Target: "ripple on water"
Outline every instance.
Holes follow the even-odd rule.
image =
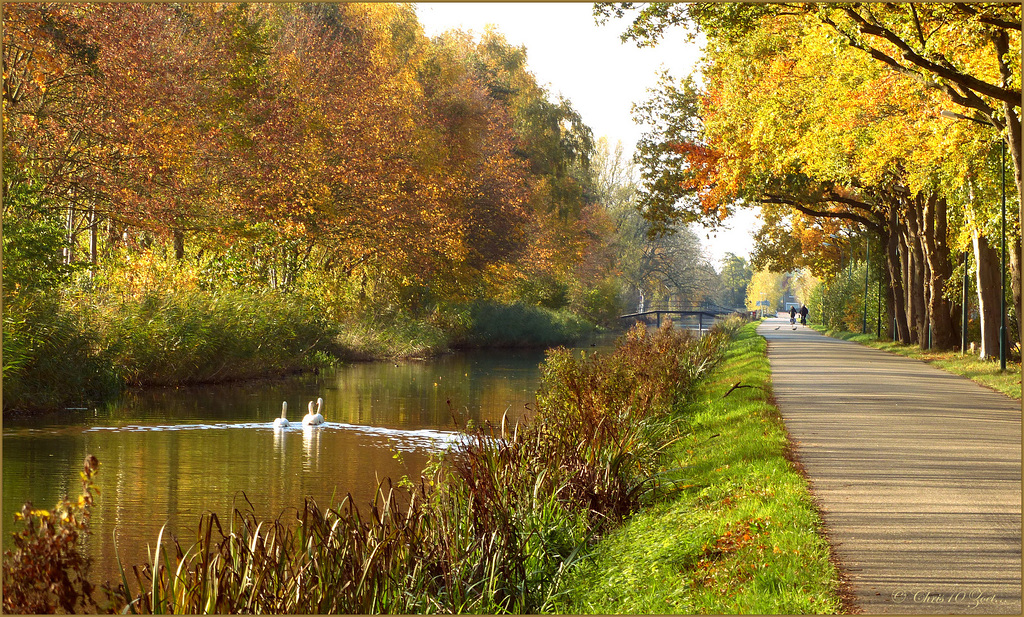
[[[223,430],[240,429],[291,432],[336,430],[347,431],[387,439],[397,449],[411,451],[424,449],[431,450],[444,450],[461,443],[464,437],[463,433],[426,429],[408,430],[340,423],[326,422],[315,427],[307,427],[295,422],[286,427],[276,428],[267,423],[206,423],[196,424],[150,425],[98,426],[87,428],[83,432],[150,432],[173,431]]]

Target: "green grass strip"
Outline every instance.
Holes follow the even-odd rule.
[[[567,584],[569,599],[564,612],[616,614],[712,614],[737,613],[800,614],[841,612],[839,576],[830,559],[830,547],[821,532],[822,523],[805,480],[786,458],[787,442],[785,428],[771,398],[771,378],[764,339],[755,333],[756,324],[748,324],[738,332],[717,372],[700,388],[686,411],[687,436],[676,443],[665,471],[681,479],[673,495],[638,515],[599,542],[594,553],[575,570]]]
[[[1020,362],[1008,361],[1006,371],[1000,372],[998,358],[983,360],[971,353],[961,353],[957,351],[946,351],[926,350],[917,345],[907,345],[889,340],[876,338],[873,334],[858,334],[847,331],[828,329],[819,324],[811,324],[814,329],[830,337],[856,342],[871,347],[926,362],[944,371],[968,378],[980,384],[1017,400],[1021,400],[1021,387],[1022,367]]]

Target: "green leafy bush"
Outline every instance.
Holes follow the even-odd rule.
[[[8,159],[4,163],[4,190],[2,226],[3,268],[3,284],[5,304],[9,301],[10,294],[38,292],[55,288],[60,284],[67,281],[75,271],[81,269],[81,264],[66,264],[62,250],[66,244],[66,232],[60,209],[52,207],[43,196],[41,183]]]
[[[339,328],[322,317],[315,305],[294,296],[273,292],[187,290],[154,292],[121,301],[114,297],[80,296],[63,299],[56,296],[20,294],[4,308],[4,409],[43,410],[66,406],[80,406],[115,394],[126,386],[215,382],[252,378],[324,367],[329,359],[351,355],[339,339]]]
[[[624,292],[623,285],[619,279],[613,277],[609,277],[595,286],[574,290],[570,306],[573,311],[590,321],[605,327],[616,328],[619,324],[619,316],[625,312],[622,299]]]

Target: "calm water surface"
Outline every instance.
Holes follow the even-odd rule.
[[[89,549],[99,579],[116,578],[116,553],[126,565],[141,564],[164,523],[188,547],[201,514],[212,511],[223,518],[248,497],[260,518],[271,518],[302,505],[304,497],[313,496],[323,507],[351,493],[360,507],[372,500],[379,478],[417,477],[431,454],[454,443],[456,426],[448,401],[461,422],[499,424],[506,411],[510,422],[527,418],[533,409],[543,351],[464,352],[422,362],[376,363],[345,366],[332,374],[259,384],[152,390],[128,395],[104,408],[3,423],[3,524],[7,528],[25,500],[48,509],[62,496],[80,494],[79,472],[85,455],[94,454],[101,462],[96,480],[101,492],[95,505]],[[325,424],[313,429],[299,425],[309,400],[325,399]],[[280,415],[282,401],[288,401],[290,428],[275,432],[271,422]]]

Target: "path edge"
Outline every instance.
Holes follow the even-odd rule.
[[[863,614],[862,610],[856,601],[856,596],[847,567],[839,557],[836,544],[833,540],[830,528],[824,515],[825,511],[817,495],[814,482],[808,475],[800,457],[799,444],[792,437],[779,408],[774,392],[774,382],[769,380],[769,388],[765,392],[765,400],[771,407],[771,416],[782,425],[786,440],[783,456],[805,481],[816,511],[821,522],[821,527],[816,531],[825,541],[829,548],[829,560],[837,571],[839,583],[838,592],[843,614]],[[769,374],[771,377],[771,362],[769,357],[771,342],[761,334],[756,333],[765,342],[765,358],[768,363]]]

